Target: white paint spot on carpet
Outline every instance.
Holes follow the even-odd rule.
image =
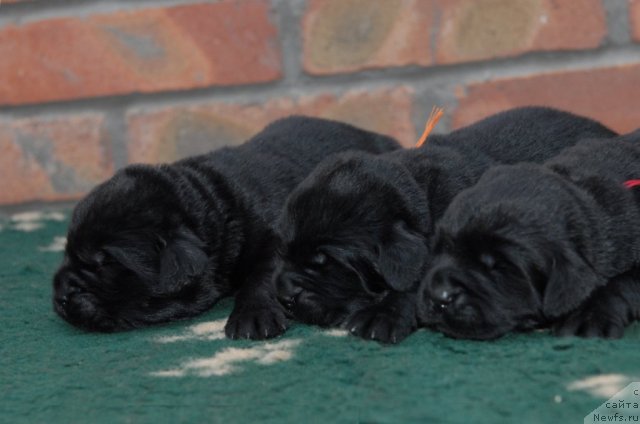
[[[155,339],[156,342],[163,343],[171,343],[179,341],[194,340],[217,340],[225,338],[224,329],[227,320],[226,318],[220,320],[205,322],[188,327],[183,334],[171,336],[166,336]]]
[[[227,321],[226,319],[221,319],[221,320],[206,322],[194,325],[195,326],[190,327],[191,332],[195,334],[200,336],[202,335],[207,336],[213,334],[218,334],[223,332]]]
[[[65,220],[65,215],[59,212],[51,212],[32,211],[26,212],[11,215],[9,228],[19,231],[30,232],[37,230],[43,227],[46,221],[55,221],[59,222]]]
[[[15,214],[11,216],[11,221],[14,222],[29,222],[38,221],[42,220],[43,214],[43,212],[33,211],[29,211],[31,212],[26,212]]]
[[[54,237],[54,238],[50,245],[42,247],[38,247],[38,250],[44,252],[59,252],[64,251],[66,244],[66,237]]]
[[[328,336],[335,337],[345,337],[349,334],[347,330],[339,329],[331,329],[323,331],[323,334]]]
[[[227,348],[217,352],[214,356],[206,358],[200,358],[185,362],[176,368],[151,373],[152,376],[161,377],[180,377],[191,375],[202,377],[221,376],[240,371],[242,369],[239,364],[251,362],[263,365],[268,365],[289,360],[293,357],[293,349],[301,343],[301,339],[292,339],[271,343],[266,343],[247,348]]]
[[[49,212],[33,211],[25,212],[12,215],[11,220],[14,222],[23,222],[46,221],[55,221],[62,222],[65,218],[65,214],[58,212]]]
[[[604,374],[600,375],[596,375],[572,382],[567,387],[568,390],[573,391],[578,390],[587,392],[594,396],[605,398],[609,398],[614,395],[628,385],[632,380],[632,378],[621,374]]]
[[[268,365],[279,362],[290,360],[293,356],[292,351],[284,349],[279,349],[268,352],[265,356],[258,359],[259,364]]]
[[[179,370],[168,370],[166,371],[160,371],[153,373],[152,374],[152,375],[160,377],[182,377],[183,373]]]
[[[43,224],[38,222],[33,222],[25,221],[23,222],[19,222],[15,223],[10,227],[13,229],[18,231],[27,232],[32,232],[39,229],[43,227]]]

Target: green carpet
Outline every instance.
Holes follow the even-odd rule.
[[[257,422],[326,423],[471,422],[578,423],[609,396],[640,377],[640,326],[631,327],[622,341],[559,339],[543,333],[510,336],[495,342],[457,341],[422,330],[397,346],[385,346],[348,337],[342,333],[295,324],[284,337],[268,342],[230,341],[222,338],[221,328],[232,304],[228,300],[198,319],[150,329],[110,335],[83,333],[54,316],[50,302],[51,276],[61,257],[59,237],[65,236],[66,217],[55,214],[21,215],[0,221],[0,422],[121,423],[172,422],[253,423]]]

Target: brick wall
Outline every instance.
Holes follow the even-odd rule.
[[[433,104],[445,107],[446,117],[436,130],[446,131],[472,122],[494,112],[519,105],[537,104],[557,106],[596,118],[619,131],[628,131],[640,126],[640,0],[238,0],[234,1],[122,0],[4,0],[0,2],[0,205],[75,199],[128,163],[170,161],[224,145],[240,143],[278,117],[299,113],[339,119],[395,136],[408,146],[414,142]]]

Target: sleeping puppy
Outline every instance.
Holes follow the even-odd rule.
[[[225,329],[228,337],[258,339],[276,336],[284,331],[286,319],[270,285],[263,283],[271,278],[277,246],[274,224],[287,195],[322,159],[332,154],[349,150],[360,150],[375,154],[394,150],[400,147],[393,139],[337,122],[304,117],[291,117],[274,122],[242,146],[227,148],[167,165],[134,165],[124,168],[109,180],[96,188],[77,205],[72,216],[63,263],[54,278],[53,302],[55,311],[68,322],[84,329],[107,332],[145,326],[195,316],[212,307],[220,297],[236,294],[236,303]]]
[[[424,147],[377,156],[355,153],[324,161],[290,196],[285,206],[281,224],[283,261],[275,279],[279,298],[289,315],[302,322],[324,326],[343,326],[356,335],[384,342],[398,342],[416,329],[415,291],[429,261],[428,242],[433,232],[434,224],[457,193],[474,184],[488,167],[498,164],[525,161],[543,162],[584,137],[611,137],[616,134],[596,122],[564,112],[540,107],[529,107],[504,112],[447,135],[432,136]]]
[[[520,331],[552,325],[558,334],[606,337],[621,337],[625,325],[640,315],[640,226],[640,194],[637,188],[627,188],[624,183],[640,177],[640,131],[630,135],[611,139],[585,140],[542,165],[524,164],[496,167],[488,171],[475,186],[460,193],[452,202],[437,227],[432,254],[432,265],[419,290],[420,320],[426,325],[455,338],[492,339],[511,331]]]

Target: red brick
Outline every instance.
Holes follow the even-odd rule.
[[[0,181],[4,182],[0,195],[0,204],[12,204],[30,201],[66,200],[79,198],[95,185],[110,176],[114,169],[109,141],[104,128],[104,117],[95,113],[77,116],[48,119],[32,118],[9,121],[0,121]]]
[[[600,46],[607,33],[605,12],[600,0],[563,1],[549,0],[379,0],[374,2],[367,0],[310,0],[303,22],[303,53],[305,70],[312,74],[333,74],[375,68],[412,65],[429,66],[435,64],[449,64],[520,55],[528,52],[588,49]]]
[[[596,119],[618,132],[628,132],[640,127],[640,63],[607,68],[551,73],[472,84],[460,89],[459,104],[453,119],[453,126],[458,127],[469,124],[496,112],[518,106],[535,105],[546,105],[570,111]]]
[[[629,0],[629,10],[630,22],[633,40],[640,43],[640,0]]]
[[[200,87],[264,82],[279,78],[281,74],[281,61],[276,29],[269,20],[269,3],[265,0],[247,0],[239,2],[227,1],[162,8],[154,8],[77,18],[52,19],[19,26],[7,26],[0,31],[0,104],[11,105],[130,93],[188,89]]]
[[[431,26],[434,18],[433,3],[427,0],[311,0],[303,20],[303,35],[304,67],[307,72],[315,74],[327,74],[354,71],[362,69],[409,65],[428,65],[432,63],[430,50]]]
[[[436,59],[438,63],[455,63],[502,57],[513,56],[534,51],[548,51],[586,49],[598,47],[602,44],[607,32],[605,12],[601,0],[562,1],[548,0],[438,0],[441,8],[441,20],[438,39]]]
[[[134,111],[129,113],[127,119],[129,127],[129,161],[149,163],[168,162],[187,156],[206,152],[224,145],[241,144],[273,120],[293,114],[303,114],[341,120],[365,128],[394,136],[400,141],[412,146],[417,136],[411,121],[412,109],[412,92],[405,87],[372,91],[352,91],[340,96],[328,94],[298,98],[279,98],[260,103],[224,103],[220,102],[189,106],[169,107],[157,110]]]

